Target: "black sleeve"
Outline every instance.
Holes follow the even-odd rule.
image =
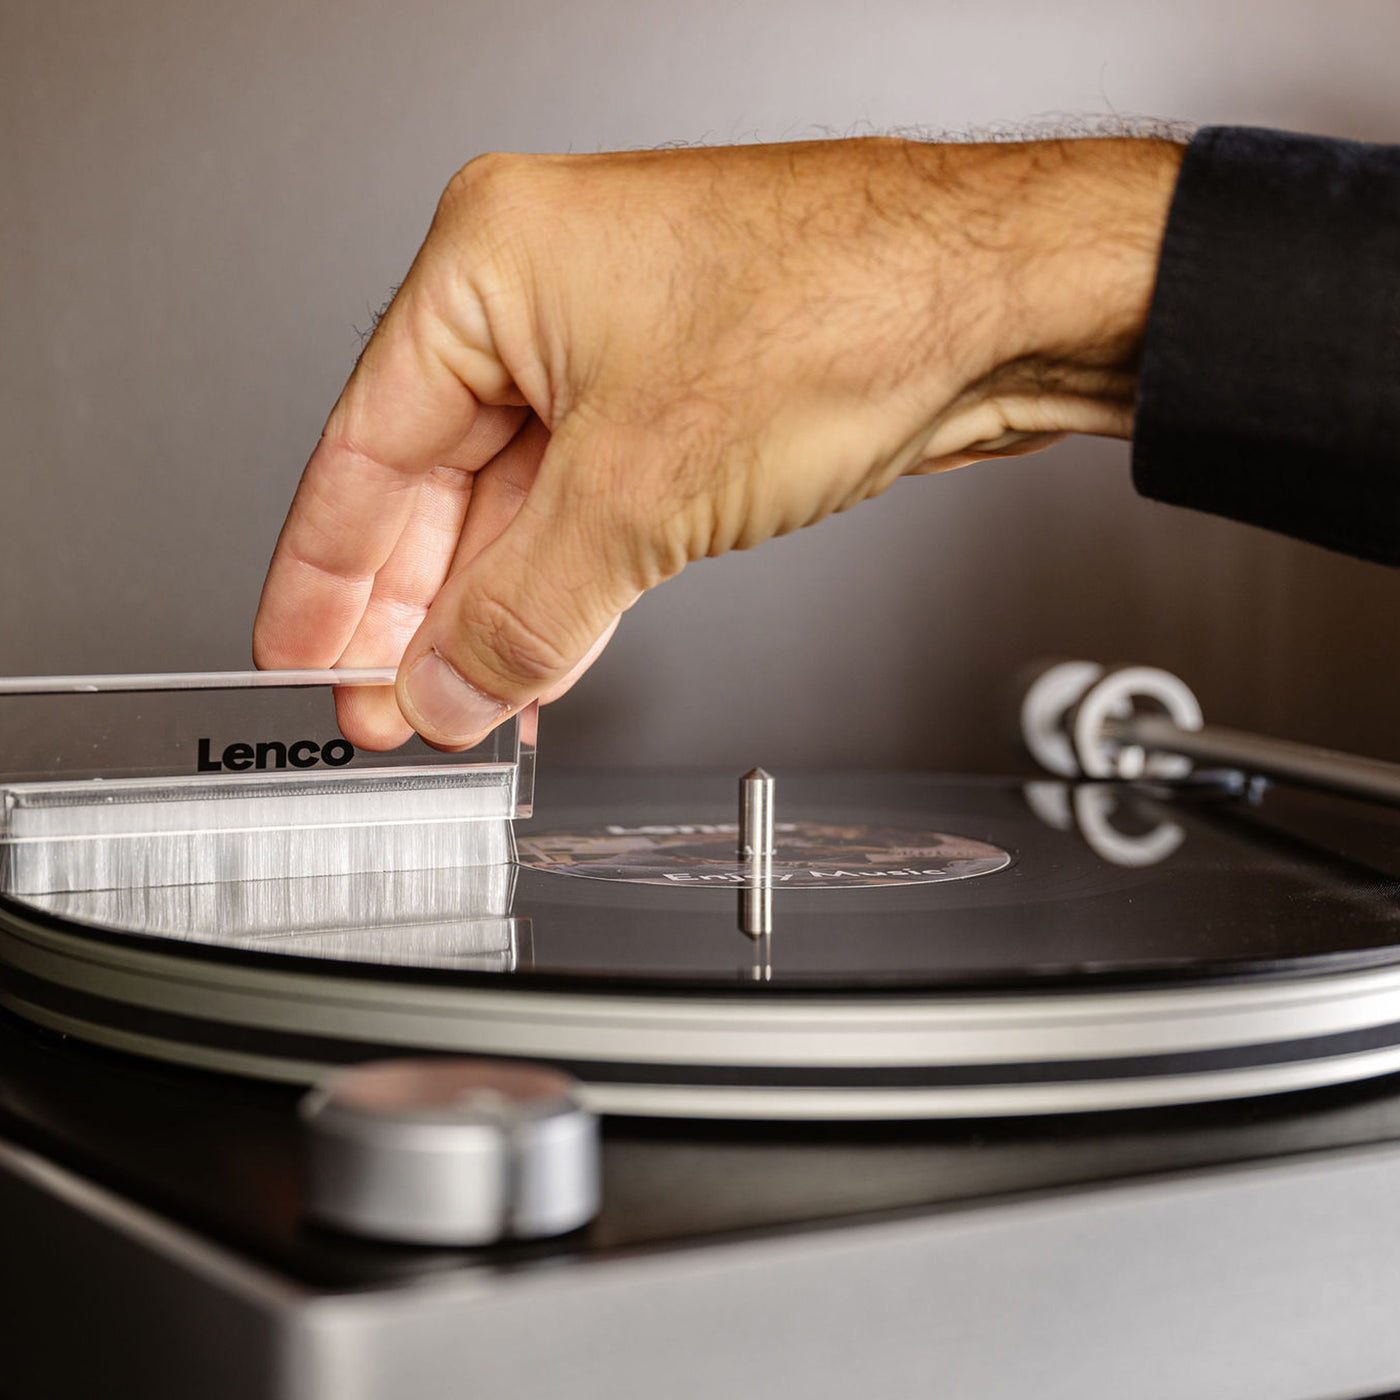
[[[1377,561],[1400,565],[1400,148],[1240,128],[1207,128],[1197,135],[1185,155],[1170,211],[1143,351],[1134,440],[1134,485],[1147,497],[1216,513]]]

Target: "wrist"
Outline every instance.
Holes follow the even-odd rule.
[[[970,363],[983,367],[962,392],[974,401],[995,397],[1011,432],[1050,434],[1079,431],[1129,435],[1139,356],[1153,291],[1161,242],[1184,147],[1168,140],[1104,138],[926,147],[925,165],[940,194],[952,189],[958,237],[941,239],[940,258],[958,257],[974,274],[961,280],[975,299],[967,318],[982,341]]]
[[[1026,206],[1024,291],[1039,333],[1023,338],[1022,352],[1082,365],[1135,370],[1147,321],[1169,208],[1185,147],[1174,142],[1153,139],[1090,139],[1050,143],[1030,184]]]

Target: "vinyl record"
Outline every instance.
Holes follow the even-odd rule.
[[[906,776],[794,778],[778,786],[778,847],[759,936],[753,936],[754,889],[732,851],[733,780],[617,774],[554,776],[541,782],[537,819],[519,826],[520,866],[6,899],[0,917],[0,1001],[35,1022],[109,1046],[189,1064],[283,1079],[311,1080],[331,1064],[409,1051],[505,1055],[562,1064],[581,1077],[604,1111],[730,1117],[901,1117],[1045,1112],[1202,1100],[1339,1082],[1400,1069],[1400,947],[1393,815],[1307,797],[1204,784],[1175,790]]]

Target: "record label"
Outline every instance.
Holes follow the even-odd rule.
[[[775,827],[775,852],[765,879],[775,887],[810,889],[923,884],[965,879],[997,872],[1013,863],[1009,852],[980,840],[940,832],[858,824],[779,823]],[[636,826],[609,825],[567,832],[530,833],[517,840],[520,864],[550,873],[630,883],[701,888],[751,885],[755,867],[736,857],[737,825],[732,823],[679,823]]]

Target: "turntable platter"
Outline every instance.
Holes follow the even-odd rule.
[[[0,910],[0,1002],[33,1021],[116,1049],[267,1078],[310,1081],[332,1064],[411,1051],[505,1055],[559,1063],[580,1077],[603,1111],[724,1117],[877,1118],[1051,1112],[1204,1100],[1337,1083],[1400,1069],[1400,957],[1394,817],[1370,809],[1360,821],[1338,803],[1270,792],[1254,803],[1214,788],[1142,791],[1117,785],[846,775],[784,781],[769,933],[750,938],[738,916],[745,880],[727,861],[734,786],[727,778],[570,774],[541,781],[538,819],[519,825],[520,866],[7,898]],[[597,857],[585,879],[558,867]]]

